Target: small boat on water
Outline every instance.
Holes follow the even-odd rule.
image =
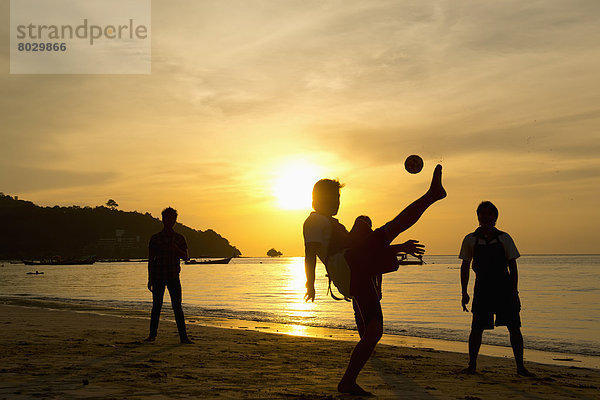
[[[28,275],[40,275],[44,274],[44,272],[40,272],[36,270],[35,272],[29,272],[25,273]]]
[[[399,265],[422,265],[425,263],[422,258],[423,257],[416,257],[416,259],[408,259],[408,255],[403,253],[398,255],[399,256],[398,261]]]
[[[231,260],[234,257],[230,257],[228,258],[212,260],[202,260],[190,259],[185,261],[185,264],[189,265],[208,264],[228,264]]]

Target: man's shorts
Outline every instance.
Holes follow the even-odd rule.
[[[504,311],[500,311],[496,313],[492,312],[473,312],[472,329],[481,329],[483,330],[494,329],[494,326],[506,326],[509,328],[515,327],[520,328],[521,324],[520,315],[519,311],[513,310],[508,310]],[[496,316],[494,324],[494,315]]]
[[[371,278],[367,282],[366,280],[353,295],[354,301],[360,312],[360,315],[364,326],[366,327],[371,320],[375,320],[383,324],[383,316],[380,301],[380,295],[375,284]]]

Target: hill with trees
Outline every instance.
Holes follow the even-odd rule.
[[[136,211],[128,212],[115,209],[116,202],[112,201],[109,207],[102,206],[94,207],[40,207],[29,201],[25,201],[0,193],[0,259],[9,260],[32,259],[45,259],[58,256],[64,259],[92,256],[101,259],[134,258],[148,258],[148,243],[151,236],[162,229],[162,222],[148,213],[143,214]],[[239,257],[242,253],[226,239],[211,229],[204,231],[196,230],[181,224],[177,223],[174,230],[184,235],[188,244],[190,257]]]

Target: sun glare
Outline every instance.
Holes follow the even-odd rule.
[[[274,195],[280,208],[290,210],[299,210],[303,209],[310,210],[312,207],[312,187],[320,177],[320,169],[316,166],[307,162],[293,162],[282,167],[277,175],[274,187]]]

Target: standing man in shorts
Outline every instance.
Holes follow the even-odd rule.
[[[521,325],[520,314],[521,305],[518,293],[518,274],[516,260],[520,255],[511,237],[507,233],[500,231],[495,227],[498,217],[498,210],[490,201],[484,201],[477,207],[477,215],[480,226],[474,232],[467,235],[463,241],[459,257],[462,261],[461,270],[462,302],[463,311],[468,311],[466,305],[470,302],[470,297],[467,291],[470,266],[472,259],[472,267],[476,275],[472,308],[473,317],[471,331],[469,338],[469,364],[464,373],[475,373],[478,353],[481,346],[483,331],[487,329],[494,329],[494,326],[507,326],[510,336],[510,340],[517,367],[517,374],[524,376],[534,376],[525,368],[523,358],[523,337],[520,329]]]

